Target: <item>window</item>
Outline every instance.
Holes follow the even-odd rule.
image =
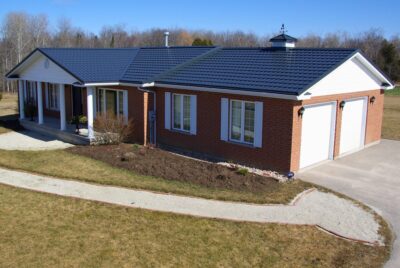
[[[59,110],[59,85],[57,84],[49,84],[51,83],[47,84],[47,89],[46,93],[47,99],[47,108],[51,110]]]
[[[230,107],[230,140],[237,142],[247,143],[252,144],[254,143],[255,123],[255,103],[251,102],[235,100],[231,100]]]
[[[192,98],[188,95],[177,94],[173,94],[173,129],[190,132],[191,121],[190,117],[191,117],[190,111],[191,107],[190,103]]]
[[[124,100],[123,91],[119,90],[103,89],[98,89],[96,94],[97,98],[97,112],[100,113],[108,112],[112,113],[117,116],[121,115],[121,117],[124,113],[124,105],[123,98]]]
[[[36,82],[30,81],[26,81],[25,94],[25,101],[35,101],[36,103]]]

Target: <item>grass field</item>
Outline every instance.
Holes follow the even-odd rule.
[[[400,87],[385,92],[384,114],[383,119],[382,134],[382,138],[389,139],[400,140]]]
[[[0,134],[5,133],[11,131],[11,130],[3,125],[2,122],[5,118],[9,119],[17,116],[18,112],[18,105],[17,100],[18,102],[17,95],[15,94],[10,94],[4,93],[2,94],[3,98],[0,101]]]
[[[200,267],[381,267],[389,255],[390,247],[373,247],[337,238],[309,226],[245,223],[206,219],[115,206],[33,192],[0,185],[0,241],[1,255],[0,266],[7,267],[38,267]]]

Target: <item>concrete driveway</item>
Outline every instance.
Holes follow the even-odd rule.
[[[390,224],[396,236],[392,256],[385,267],[400,267],[400,162],[400,141],[382,140],[380,144],[372,146],[354,154],[332,161],[299,173],[298,176],[303,180],[318,184],[347,195],[366,204],[374,209],[386,219]]]

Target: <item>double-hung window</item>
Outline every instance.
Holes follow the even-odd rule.
[[[97,90],[97,112],[100,113],[110,113],[116,116],[123,116],[124,114],[124,94],[122,90],[106,89],[102,89],[102,88]]]
[[[59,85],[57,84],[48,83],[47,86],[46,94],[47,104],[47,108],[51,110],[55,110],[58,111],[59,109]]]
[[[180,132],[187,133],[192,135],[196,135],[197,131],[197,96],[195,95],[177,94],[169,92],[165,92],[165,128],[169,130],[175,130]]]
[[[230,140],[232,141],[252,144],[254,143],[255,109],[255,102],[251,102],[235,100],[231,100],[230,111],[231,118],[230,119]]]
[[[191,118],[190,111],[191,107],[190,102],[190,97],[189,95],[177,94],[173,94],[173,129],[183,131],[185,131],[189,132],[190,130],[190,124]]]

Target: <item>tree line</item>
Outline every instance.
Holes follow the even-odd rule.
[[[50,24],[47,15],[32,15],[21,12],[13,12],[6,15],[0,25],[0,67],[1,73],[0,90],[15,91],[16,87],[15,83],[6,81],[3,75],[19,62],[36,47],[76,47],[99,48],[113,48],[147,46],[164,46],[164,31],[170,31],[169,44],[173,46],[210,45],[215,45],[227,47],[263,47],[270,46],[269,39],[276,33],[260,36],[253,33],[240,31],[230,31],[218,32],[203,30],[188,30],[181,28],[169,29],[157,28],[141,31],[134,30],[128,31],[124,25],[103,26],[98,34],[74,26],[71,21],[65,18],[60,19],[54,28]],[[382,31],[378,29],[371,29],[354,35],[344,32],[329,33],[325,35],[309,34],[298,38],[297,47],[344,48],[360,48],[369,58],[389,75],[392,80],[400,81],[400,39],[398,35],[389,39],[385,38]]]

